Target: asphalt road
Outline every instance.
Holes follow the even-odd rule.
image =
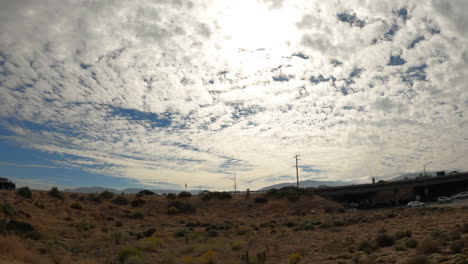
[[[443,203],[441,204],[436,202],[434,203],[430,203],[429,206],[432,207],[446,207],[444,206],[453,207],[459,207],[468,206],[468,199],[464,198],[465,199],[458,199],[453,201],[449,203]]]

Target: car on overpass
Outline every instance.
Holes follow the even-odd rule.
[[[412,208],[419,207],[426,207],[426,204],[419,201],[412,201],[408,203],[407,206],[408,207]]]
[[[438,203],[448,203],[452,202],[452,199],[448,197],[444,196],[440,196],[442,197],[438,197],[437,200]]]
[[[468,191],[464,191],[466,192],[463,192],[456,194],[451,197],[453,200],[461,198],[467,198],[468,196]]]

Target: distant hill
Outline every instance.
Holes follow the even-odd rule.
[[[349,185],[353,184],[349,182],[333,181],[320,181],[310,180],[306,180],[304,181],[300,181],[300,187],[304,188],[311,187],[318,187],[323,185],[331,187],[334,186],[340,186]],[[295,186],[297,185],[296,181],[291,183],[282,183],[269,186],[265,187],[259,190],[267,190],[275,188],[277,189],[288,186]]]
[[[123,193],[126,194],[134,194],[139,192],[143,190],[147,190],[149,189],[137,188],[128,188],[121,190],[114,189],[110,188],[96,187],[77,187],[79,188],[71,189],[65,189],[64,192],[81,193],[100,193],[106,191],[108,191],[117,194]],[[153,189],[152,191],[159,194],[166,193],[179,193],[183,190],[160,189]],[[194,194],[198,194],[199,191],[191,190],[190,192]]]

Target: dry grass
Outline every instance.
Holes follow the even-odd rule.
[[[125,196],[130,202],[140,198],[145,201],[136,208],[130,205],[116,205],[109,199],[96,199],[97,195],[91,196],[84,194],[65,194],[64,201],[50,196],[45,192],[33,192],[32,199],[27,199],[12,192],[1,191],[2,201],[9,204],[16,213],[11,217],[0,211],[0,219],[22,221],[32,224],[42,236],[37,241],[27,237],[0,235],[0,253],[6,258],[0,258],[8,263],[119,263],[118,257],[124,248],[136,249],[121,258],[122,263],[241,263],[241,256],[247,251],[253,254],[265,252],[267,263],[288,263],[292,254],[300,256],[300,263],[396,263],[400,260],[409,259],[417,253],[424,254],[432,262],[437,262],[436,257],[444,257],[449,264],[454,254],[450,248],[453,239],[466,240],[468,234],[463,232],[464,224],[468,222],[468,211],[464,209],[410,209],[404,208],[371,210],[345,213],[339,204],[314,196],[304,196],[294,203],[281,199],[268,198],[267,203],[257,203],[253,200],[261,195],[252,194],[250,200],[241,195],[235,195],[232,199],[224,200],[212,199],[206,202],[196,195],[182,200],[197,207],[194,213],[169,215],[167,206],[172,200],[157,196],[146,196],[138,198],[134,195]],[[396,245],[406,245],[410,239],[420,242],[417,248],[398,248],[377,242],[376,236],[383,227],[387,234],[394,236]],[[439,247],[434,255],[425,239],[437,234],[437,230],[443,233],[458,234],[454,236],[433,238]],[[468,243],[464,244],[458,255],[467,256]],[[72,204],[81,204],[82,210],[73,209]],[[142,213],[143,218],[135,217],[135,213]],[[412,234],[402,234],[406,230],[410,230]],[[369,244],[360,248],[362,242]]]

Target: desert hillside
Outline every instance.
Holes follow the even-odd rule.
[[[199,196],[179,197],[148,195],[83,194],[63,193],[57,190],[51,192],[20,189],[16,191],[0,191],[0,212],[0,263],[188,263],[213,264],[272,263],[426,263],[468,263],[468,208],[435,207],[431,208],[401,208],[355,211],[346,210],[341,205],[317,196],[301,194],[293,197],[279,194],[232,195],[225,193],[211,193]]]

